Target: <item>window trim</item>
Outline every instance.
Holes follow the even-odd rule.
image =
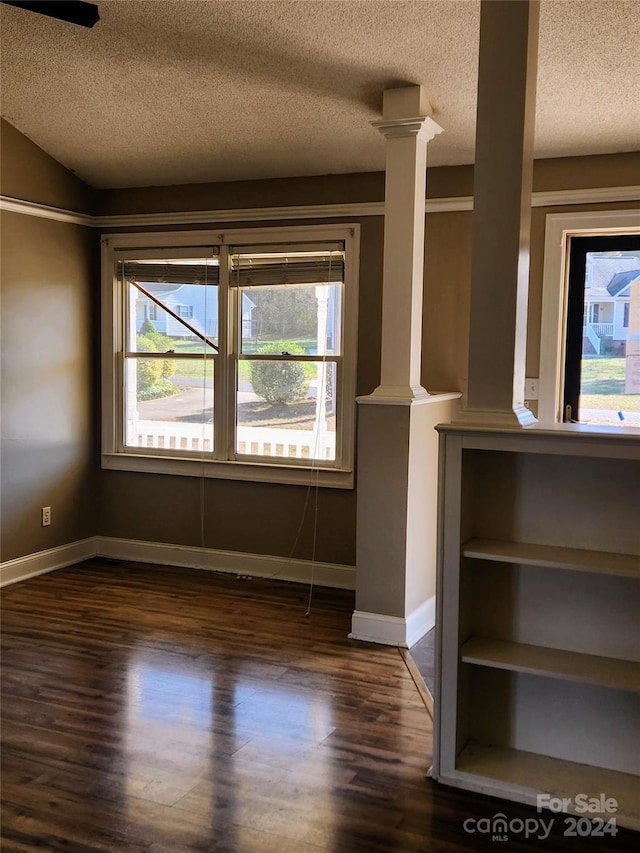
[[[101,375],[102,397],[102,468],[212,478],[313,485],[350,489],[354,487],[356,369],[357,363],[357,326],[360,238],[360,226],[356,223],[246,229],[137,232],[102,235],[102,360]],[[281,464],[271,459],[228,460],[162,456],[154,453],[125,450],[118,446],[123,418],[123,395],[118,393],[122,354],[122,289],[116,285],[114,274],[115,251],[149,257],[155,250],[186,250],[191,247],[216,246],[223,248],[244,246],[310,243],[340,241],[345,244],[345,270],[341,401],[342,427],[336,437],[342,448],[341,467],[299,465],[293,461]],[[227,305],[228,294],[224,287],[220,305],[220,339],[222,344],[222,325],[231,335],[233,319]],[[226,399],[230,401],[231,389],[226,388]]]
[[[626,209],[590,212],[548,214],[546,218],[540,341],[538,419],[540,427],[562,423],[563,390],[565,363],[566,331],[568,287],[568,237],[626,234],[640,234],[640,209]],[[602,431],[610,431],[611,427],[603,427]]]
[[[614,234],[605,234],[572,236],[568,242],[567,317],[566,327],[562,414],[565,422],[581,423],[580,407],[584,328],[585,322],[585,286],[588,278],[587,260],[591,254],[632,248],[635,253],[640,247],[640,234],[635,235],[626,233],[624,235]],[[586,319],[595,324],[606,321],[601,321],[601,309],[607,302],[595,302],[590,304],[589,314]],[[571,411],[571,420],[567,420],[567,407]],[[613,315],[610,322],[613,326]]]

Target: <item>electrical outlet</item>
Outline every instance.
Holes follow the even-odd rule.
[[[538,400],[538,378],[525,378],[525,400]]]
[[[42,507],[41,514],[41,523],[43,527],[51,525],[51,506]]]

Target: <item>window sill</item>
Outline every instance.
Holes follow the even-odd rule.
[[[317,485],[330,488],[354,489],[354,476],[353,471],[267,464],[263,463],[231,462],[161,457],[148,455],[123,453],[102,453],[102,468],[106,469],[137,472],[166,474],[217,479],[302,485]]]

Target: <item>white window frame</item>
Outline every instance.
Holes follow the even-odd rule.
[[[640,209],[548,214],[546,219],[541,323],[538,413],[539,426],[548,426],[562,422],[562,416],[568,287],[569,238],[575,236],[590,236],[640,233]],[[603,426],[603,432],[611,429]]]
[[[252,481],[318,485],[339,488],[354,488],[356,366],[357,362],[357,320],[360,242],[360,226],[355,223],[346,224],[225,230],[171,231],[102,235],[102,467],[109,469]],[[288,460],[280,464],[274,457],[248,461],[214,459],[204,453],[194,458],[145,453],[144,448],[124,448],[123,382],[122,377],[123,291],[115,273],[117,255],[128,256],[139,251],[148,254],[150,250],[183,250],[188,247],[238,247],[265,244],[275,245],[343,241],[345,248],[345,263],[342,341],[342,379],[339,409],[342,415],[336,436],[336,446],[340,448],[340,456],[334,467],[309,461]],[[227,293],[221,293],[219,320],[221,339],[231,338],[232,310]],[[231,389],[227,389],[226,398],[230,407]],[[221,334],[224,323],[228,334]]]

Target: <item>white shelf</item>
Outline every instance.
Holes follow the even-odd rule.
[[[462,547],[463,556],[474,559],[506,562],[568,570],[636,578],[640,578],[640,556],[608,552],[569,548],[552,545],[543,545],[475,538],[466,542]]]
[[[602,794],[617,801],[618,809],[615,814],[597,815],[605,819],[614,816],[619,825],[636,830],[640,829],[637,805],[640,800],[640,778],[633,775],[508,748],[470,742],[458,756],[454,773],[447,781],[458,786],[535,805],[537,793],[544,793],[573,800],[578,793],[597,798]],[[587,812],[586,817],[596,816]]]
[[[624,660],[610,658],[500,640],[472,637],[461,647],[461,660],[466,663],[560,679],[586,683],[624,690],[640,692],[640,663]]]

